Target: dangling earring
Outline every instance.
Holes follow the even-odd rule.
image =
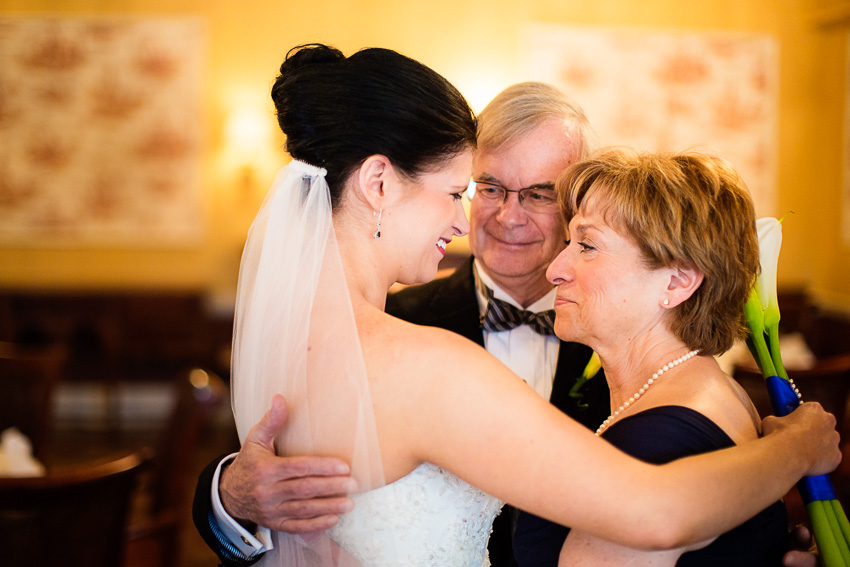
[[[373,215],[376,220],[376,229],[373,234],[373,238],[376,239],[380,238],[381,234],[380,229],[381,224],[382,208],[377,212],[373,211]]]
[[[670,299],[664,298],[662,303],[664,304],[662,305],[668,306],[669,304],[669,300]]]

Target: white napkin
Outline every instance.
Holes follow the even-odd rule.
[[[44,476],[45,468],[32,454],[32,446],[30,440],[17,429],[13,427],[5,430],[0,434],[0,476],[13,477],[21,477]]]

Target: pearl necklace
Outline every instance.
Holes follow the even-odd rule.
[[[641,388],[602,423],[596,431],[594,435],[598,436],[605,431],[617,416],[625,409],[642,397],[654,382],[664,373],[699,354],[699,349],[691,351],[684,355],[667,363],[656,371],[652,376]]]

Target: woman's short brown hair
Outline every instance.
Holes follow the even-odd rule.
[[[737,339],[745,336],[743,308],[759,270],[759,254],[753,203],[744,183],[728,162],[716,157],[694,153],[664,154],[640,153],[632,150],[615,148],[605,150],[568,168],[557,182],[563,215],[567,224],[580,211],[592,209],[603,217],[618,233],[635,239],[650,269],[666,267],[695,268],[704,275],[703,282],[689,299],[672,309],[668,319],[669,329],[690,348],[707,355],[721,354],[730,348]]]

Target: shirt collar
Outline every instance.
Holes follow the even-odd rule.
[[[478,301],[480,314],[484,316],[487,306],[487,298],[482,289],[482,285],[492,290],[495,298],[505,301],[521,309],[525,309],[535,313],[553,309],[557,290],[555,286],[545,295],[527,308],[520,306],[518,302],[511,297],[498,286],[480,265],[476,258],[473,261],[473,275],[475,282],[476,294]]]

